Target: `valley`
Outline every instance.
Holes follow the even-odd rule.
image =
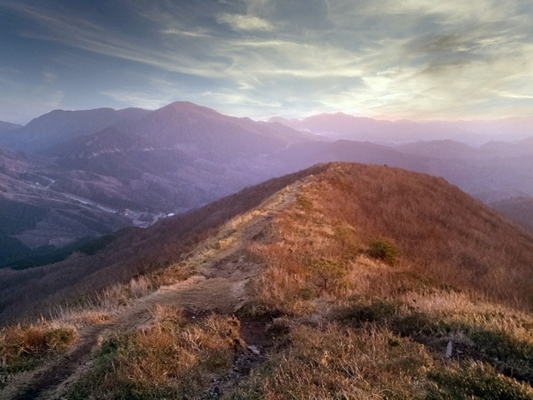
[[[59,261],[72,251],[61,251],[66,246],[79,247],[78,242],[106,235],[126,226],[145,227],[166,216],[180,214],[270,178],[304,169],[321,162],[342,161],[387,165],[442,177],[487,204],[496,204],[510,218],[522,224],[523,218],[503,204],[517,198],[533,198],[533,165],[530,161],[533,150],[530,138],[504,143],[487,125],[470,123],[417,123],[406,121],[379,121],[336,114],[315,116],[300,121],[279,119],[263,122],[223,115],[213,110],[186,102],[177,102],[153,111],[138,109],[99,109],[83,111],[54,111],[33,120],[24,127],[7,124],[0,136],[0,196],[21,210],[41,210],[32,225],[11,226],[19,217],[4,222],[2,236],[14,250],[0,254],[0,266],[42,265],[47,260],[24,262],[18,260],[45,254]],[[533,133],[527,130],[527,121],[503,120],[496,123],[512,137],[521,138]],[[460,137],[491,141],[476,147],[449,139]],[[531,207],[527,201],[522,203],[527,215]],[[428,136],[448,139],[420,141]]]

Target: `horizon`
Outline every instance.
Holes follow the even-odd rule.
[[[145,108],[132,106],[128,107],[100,107],[80,109],[76,109],[58,108],[50,110],[42,114],[31,117],[26,123],[18,123],[6,120],[0,120],[0,121],[17,125],[25,126],[32,121],[50,113],[57,112],[79,112],[103,109],[110,109],[115,111],[119,111],[129,109],[142,109],[148,111],[155,111],[175,103],[189,103],[195,106],[207,108],[225,116],[237,118],[248,118],[258,122],[277,122],[270,120],[280,119],[284,119],[288,121],[302,121],[308,118],[326,115],[333,116],[340,114],[350,117],[364,119],[370,119],[375,121],[396,122],[411,122],[419,124],[432,123],[479,123],[505,121],[530,120],[533,116],[520,116],[498,117],[483,119],[476,118],[468,119],[415,119],[403,118],[391,119],[350,114],[342,111],[337,111],[319,112],[298,117],[288,118],[278,115],[267,117],[260,119],[250,117],[246,115],[234,115],[227,113],[223,113],[218,110],[205,105],[195,103],[185,100],[177,100],[157,108]]]
[[[74,5],[67,1],[0,0],[0,11],[3,58],[0,62],[0,120],[20,124],[56,109],[83,110],[104,107],[157,109],[176,100],[185,100],[214,109],[225,115],[263,120],[274,117],[301,118],[322,113],[342,112],[353,116],[383,120],[439,121],[486,120],[533,116],[533,97],[530,93],[533,62],[527,55],[532,51],[533,5],[514,0],[503,4],[489,0],[474,2],[454,1],[438,4],[425,0],[412,0],[400,3],[389,0],[356,4],[345,0],[254,0],[133,3],[117,0]]]

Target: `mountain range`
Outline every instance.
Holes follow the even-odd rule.
[[[408,121],[380,121],[339,114],[324,114],[300,120],[275,119],[269,122],[226,116],[208,108],[185,102],[177,102],[153,111],[139,109],[70,111],[57,110],[36,118],[24,127],[4,123],[0,128],[0,197],[5,207],[1,236],[2,243],[9,243],[0,254],[0,266],[23,267],[62,259],[76,249],[83,247],[88,237],[107,235],[122,227],[134,225],[145,227],[166,216],[185,212],[270,178],[304,169],[321,162],[342,161],[387,165],[442,177],[487,204],[498,204],[498,209],[527,227],[533,224],[524,220],[527,211],[515,212],[516,206],[506,206],[507,202],[516,203],[515,198],[529,199],[533,194],[533,141],[527,119],[503,120],[491,124],[482,122],[448,122],[420,123]],[[495,126],[517,141],[500,141]],[[478,147],[467,144],[474,136],[478,142],[486,138],[491,140]],[[531,202],[522,201],[522,208],[528,210]],[[69,244],[69,251],[58,251]]]
[[[399,120],[395,121],[379,120],[363,117],[358,117],[339,112],[339,113],[327,113],[316,115],[301,119],[288,119],[279,117],[271,118],[272,122],[278,122],[300,131],[307,131],[333,139],[342,139],[356,141],[367,141],[389,143],[395,143],[449,139],[477,146],[490,141],[515,141],[528,138],[533,136],[533,118],[529,117],[503,119],[491,121],[474,120],[466,121],[419,121]]]

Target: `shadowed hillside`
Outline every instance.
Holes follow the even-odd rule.
[[[17,129],[13,129],[0,137],[0,145],[18,150],[33,152],[38,152],[74,137],[92,134],[111,126],[121,123],[131,123],[141,118],[149,112],[141,109],[132,108],[120,110],[116,110],[108,108],[97,109],[84,111],[73,111],[55,110],[32,120],[26,125]]]
[[[498,201],[489,204],[490,206],[499,211],[513,221],[527,229],[533,232],[533,197],[529,196],[520,196],[512,198]]]
[[[317,166],[304,171],[271,180],[182,215],[164,220],[146,229],[134,228],[125,228],[110,236],[94,241],[96,254],[90,255],[75,253],[68,259],[57,264],[18,271],[7,269],[0,270],[0,322],[28,315],[37,315],[50,311],[50,305],[66,299],[73,301],[81,296],[93,293],[119,282],[126,282],[132,277],[159,270],[176,262],[199,241],[228,219],[259,205],[263,200],[284,187],[310,174],[320,171],[325,166]]]
[[[0,121],[0,134],[2,134],[10,131],[16,129],[21,128],[21,126],[16,124]]]
[[[130,229],[120,232],[92,256],[82,256],[40,269],[45,281],[33,287],[48,288],[60,275],[65,288],[56,285],[57,298],[104,288],[106,284],[125,281],[92,297],[83,297],[54,320],[3,329],[0,338],[0,353],[6,359],[4,393],[14,398],[87,398],[302,399],[317,398],[406,399],[533,399],[533,363],[533,306],[530,290],[533,284],[533,237],[445,180],[389,167],[342,163],[322,165],[250,188],[195,211],[160,222],[145,230]],[[24,338],[42,337],[39,347]]]
[[[154,111],[135,109],[115,110],[107,108],[81,111],[54,111],[34,119],[25,126],[0,124],[0,145],[13,148],[0,150],[0,203],[13,205],[3,211],[11,216],[0,223],[0,239],[9,249],[0,251],[0,268],[9,265],[18,268],[43,264],[43,258],[59,260],[65,257],[78,240],[108,234],[124,226],[147,226],[161,218],[190,210],[272,177],[295,171],[267,161],[265,157],[294,143],[306,140],[305,136],[285,126],[225,116],[207,108],[184,102],[178,102]],[[24,223],[14,229],[11,223],[27,210],[29,214],[36,215],[35,208],[41,212],[32,219],[33,224]],[[25,154],[12,149],[24,150]]]
[[[34,215],[35,206],[41,211],[32,225],[22,224],[25,229],[1,226],[0,239],[9,249],[0,252],[0,268],[7,265],[23,268],[65,258],[81,239],[109,234],[124,226],[147,226],[168,215],[180,214],[270,178],[301,170],[322,162],[350,162],[382,164],[443,177],[464,191],[488,204],[513,197],[533,194],[531,138],[514,143],[491,142],[477,149],[448,139],[414,143],[392,147],[354,140],[391,140],[424,139],[433,128],[447,138],[462,131],[459,124],[438,123],[423,124],[406,121],[378,121],[339,114],[310,117],[295,126],[299,131],[280,123],[261,122],[223,115],[213,110],[187,102],[176,102],[154,111],[135,109],[114,110],[108,108],[80,111],[54,111],[34,119],[24,127],[0,123],[0,145],[24,151],[29,154],[0,149],[0,199]],[[326,137],[349,139],[331,142]],[[528,125],[524,121],[515,121],[518,127]],[[467,125],[473,127],[490,129],[485,125]],[[327,134],[318,137],[309,132]]]

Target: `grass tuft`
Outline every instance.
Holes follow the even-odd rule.
[[[0,332],[0,371],[4,374],[10,374],[30,370],[34,368],[47,357],[55,355],[64,351],[76,341],[78,332],[74,327],[66,326],[57,326],[43,322],[38,324],[24,325],[18,325],[4,328]]]
[[[390,241],[384,240],[374,240],[369,244],[368,255],[371,257],[376,259],[381,260],[388,264],[392,265],[396,263],[398,258],[398,252],[396,248]]]
[[[179,310],[173,308],[159,307],[154,312],[158,321],[150,329],[143,332],[128,332],[115,335],[104,341],[101,348],[95,357],[93,369],[75,384],[68,396],[69,399],[84,399],[88,398],[109,399],[146,399],[198,397],[212,377],[225,372],[232,366],[235,354],[244,349],[244,343],[239,334],[239,321],[235,318],[212,315],[197,323],[188,323]]]

